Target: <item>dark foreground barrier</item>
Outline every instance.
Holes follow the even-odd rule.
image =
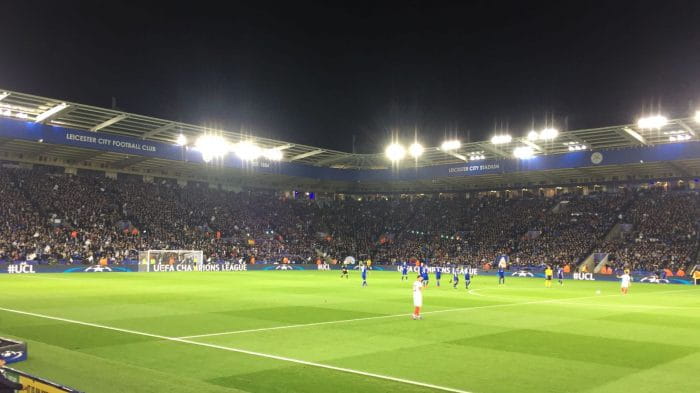
[[[29,374],[9,367],[3,367],[2,371],[6,378],[14,382],[19,383],[28,388],[21,392],[40,393],[63,393],[67,392],[74,393],[80,393],[79,391]]]

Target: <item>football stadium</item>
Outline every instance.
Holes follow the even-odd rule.
[[[170,2],[24,0],[3,2],[0,14],[0,393],[621,393],[700,393],[700,18],[700,2],[687,0],[402,2]]]
[[[446,141],[436,148],[397,141],[382,154],[354,154],[206,128],[1,89],[0,147],[2,212],[0,333],[4,342],[24,344],[23,350],[6,349],[2,355],[23,381],[66,391],[103,392],[150,391],[187,392],[365,391],[496,392],[588,391],[592,392],[645,391],[697,392],[700,387],[695,371],[700,357],[698,244],[700,155],[700,115],[673,120],[660,116],[639,119],[636,123],[588,130],[559,131],[551,127],[523,135],[502,134],[481,142]],[[629,293],[620,293],[626,275]]]

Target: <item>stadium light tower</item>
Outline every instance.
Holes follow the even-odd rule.
[[[660,129],[664,127],[664,126],[668,124],[668,119],[664,116],[660,115],[651,116],[642,118],[638,120],[637,124],[640,129]]]
[[[446,140],[448,141],[444,141],[441,145],[441,150],[446,151],[455,150],[460,148],[462,143],[458,140]]]
[[[406,153],[405,148],[401,145],[397,143],[392,143],[386,148],[385,153],[388,159],[393,162],[397,162],[404,158]]]
[[[416,159],[420,157],[423,154],[424,150],[423,146],[419,143],[415,142],[409,146],[409,152],[410,156]]]
[[[223,137],[215,135],[202,135],[196,140],[195,147],[201,152],[203,160],[208,163],[209,162],[216,158],[222,158],[229,152],[229,144]]]
[[[515,158],[522,159],[530,159],[534,157],[534,151],[531,147],[527,146],[519,146],[521,147],[517,147],[513,150],[513,154]]]
[[[491,138],[491,143],[495,145],[504,144],[510,143],[512,140],[512,136],[508,134],[505,134],[501,135],[496,135]]]

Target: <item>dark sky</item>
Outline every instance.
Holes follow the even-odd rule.
[[[687,116],[700,102],[700,1],[522,1],[444,2],[431,1],[319,3],[295,1],[286,6],[259,1],[224,7],[225,2],[187,2],[181,7],[172,2],[153,5],[115,1],[48,1],[16,0],[0,5],[0,88],[108,107],[114,95],[121,110],[331,148],[349,151],[353,134],[357,135],[358,152],[382,151],[393,129],[410,138],[416,129],[423,144],[436,145],[447,135],[457,135],[463,140],[484,140],[500,129],[523,135],[534,125],[541,128],[547,119],[562,130],[631,123],[641,111],[660,107],[671,116]]]

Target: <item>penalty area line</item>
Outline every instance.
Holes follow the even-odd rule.
[[[244,354],[281,361],[293,363],[336,371],[379,379],[454,393],[473,393],[468,391],[417,381],[396,377],[331,365],[292,358],[231,347],[194,341],[181,338],[166,336],[133,330],[63,318],[42,314],[12,309],[0,307],[1,311],[51,320],[85,326],[154,338],[174,342],[215,349]]]

